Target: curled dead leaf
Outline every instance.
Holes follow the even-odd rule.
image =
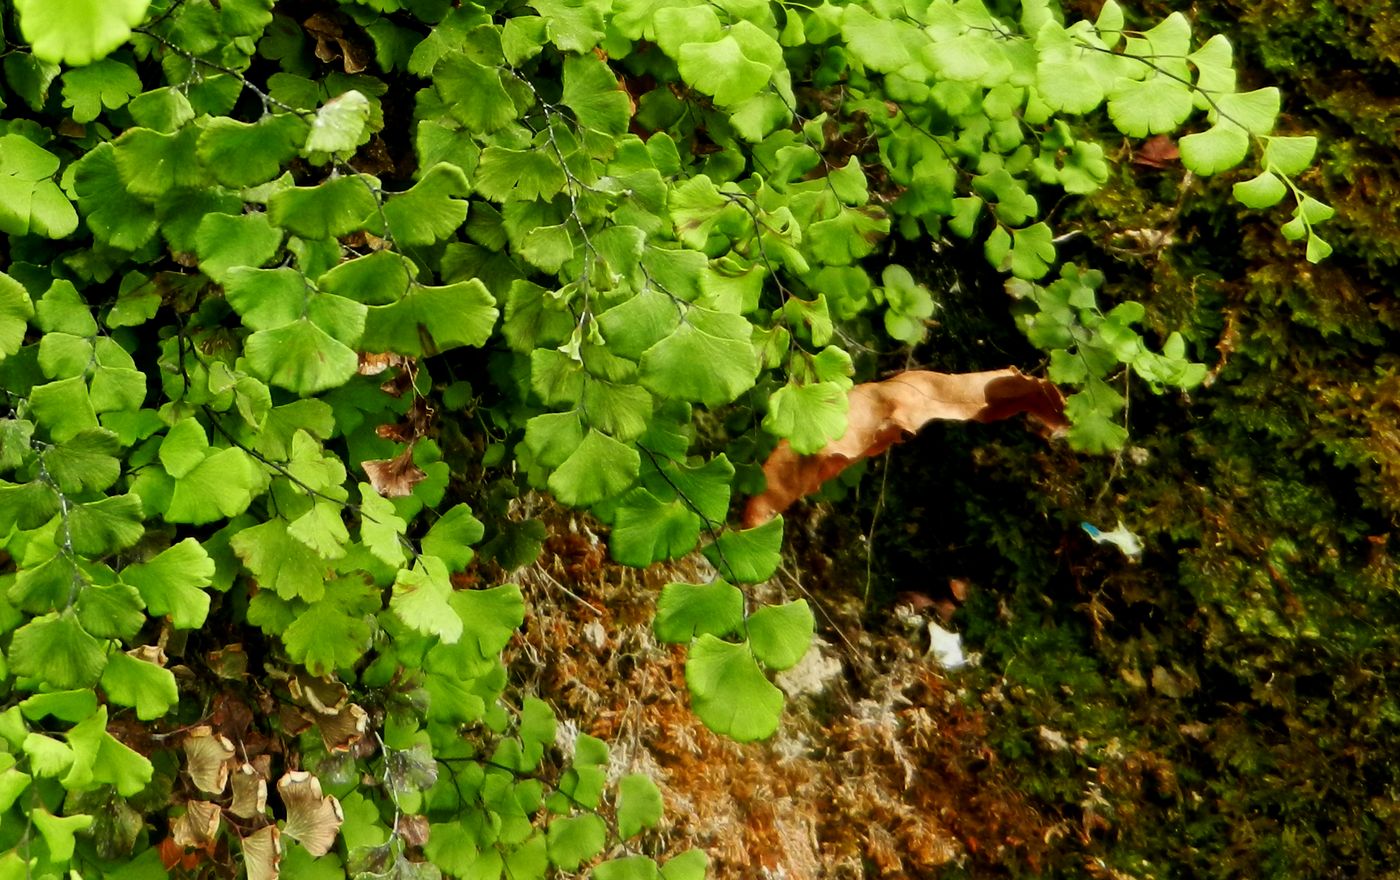
[[[186,813],[170,822],[172,838],[179,847],[188,850],[202,850],[212,853],[221,821],[221,809],[217,804],[201,801],[191,801],[186,804]]]
[[[160,667],[164,667],[168,660],[165,652],[160,645],[143,645],[127,651],[128,655],[136,659],[153,664]]]
[[[278,880],[282,856],[281,833],[275,825],[269,825],[241,839],[245,869],[248,880]]]
[[[378,375],[391,368],[396,368],[410,363],[411,359],[399,354],[391,353],[360,353],[358,357],[358,366],[357,370],[360,375]]]
[[[414,487],[426,478],[427,474],[413,463],[411,446],[401,454],[390,459],[362,461],[361,465],[375,491],[385,498],[404,497],[412,493]]]
[[[405,844],[411,847],[424,845],[429,837],[429,823],[426,816],[418,815],[403,815],[398,818],[395,828],[399,836],[403,838]]]
[[[298,672],[288,679],[288,689],[293,700],[310,708],[318,714],[334,714],[344,708],[348,701],[349,692],[345,684],[335,679],[323,676],[319,677],[302,672]]]
[[[329,753],[339,753],[350,752],[365,742],[369,724],[368,714],[359,706],[352,703],[333,715],[324,716],[319,719],[318,726],[324,743]]]
[[[1180,159],[1179,150],[1175,142],[1169,135],[1159,134],[1145,141],[1135,152],[1133,156],[1133,164],[1137,166],[1158,169],[1167,169],[1173,167]]]
[[[267,777],[250,763],[243,763],[232,775],[233,798],[229,810],[232,814],[241,818],[248,819],[264,814],[266,809],[267,793]]]
[[[246,675],[248,666],[248,656],[242,644],[230,644],[221,648],[210,651],[207,658],[210,667],[219,678],[226,680],[240,680]]]
[[[283,831],[301,844],[311,854],[318,857],[327,853],[333,845],[344,818],[340,804],[334,796],[323,795],[320,781],[312,774],[305,771],[289,771],[277,782],[277,788],[288,813]]]
[[[382,424],[376,427],[375,433],[379,437],[397,442],[410,444],[418,438],[427,434],[436,419],[436,410],[428,404],[425,398],[418,397],[412,401],[401,422],[394,424]]]
[[[316,40],[315,53],[318,59],[327,63],[340,59],[345,73],[353,75],[362,72],[373,59],[373,52],[349,36],[336,18],[324,13],[316,13],[302,22],[306,32]]]
[[[179,845],[173,837],[166,837],[160,841],[156,848],[162,863],[167,872],[171,871],[178,866],[188,872],[195,871],[205,859],[206,855],[203,851],[189,851]]]
[[[916,432],[931,420],[993,422],[1024,413],[1052,434],[1066,428],[1062,395],[1053,383],[1025,375],[1013,368],[960,375],[925,371],[907,371],[884,381],[858,384],[849,391],[848,427],[843,436],[810,455],[797,455],[786,441],[781,442],[764,464],[767,490],[749,500],[743,520],[746,529],[768,522],[798,499],[813,492],[855,462],[879,454]]]
[[[312,714],[306,710],[288,703],[283,703],[278,706],[278,719],[282,731],[289,736],[297,736],[314,726],[315,720]]]
[[[193,728],[183,742],[188,772],[193,783],[201,791],[215,795],[223,793],[227,785],[232,760],[235,754],[234,746],[227,737],[213,732],[208,726]]]

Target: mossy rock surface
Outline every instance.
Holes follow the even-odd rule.
[[[1155,330],[1182,329],[1211,371],[1210,383],[1190,396],[1156,396],[1139,382],[1130,388],[1132,446],[1117,460],[1078,457],[1007,427],[931,431],[898,450],[866,483],[884,489],[875,535],[874,593],[887,597],[912,588],[952,602],[951,579],[973,585],[952,621],[983,659],[981,669],[961,674],[968,688],[998,694],[987,735],[996,754],[1056,834],[1044,850],[972,851],[958,876],[1233,877],[1380,877],[1400,865],[1400,775],[1393,760],[1400,744],[1400,588],[1395,557],[1400,498],[1400,307],[1394,292],[1400,252],[1400,105],[1392,85],[1400,76],[1400,11],[1390,3],[1216,2],[1196,6],[1199,22],[1228,33],[1257,83],[1276,82],[1288,97],[1282,129],[1320,135],[1319,162],[1309,181],[1338,209],[1326,232],[1337,252],[1318,266],[1278,236],[1272,218],[1244,210],[1229,199],[1231,179],[1191,179],[1181,168],[1135,165],[1125,145],[1114,182],[1066,222],[1084,227],[1087,255],[1109,272],[1108,294],[1145,301]],[[984,327],[946,327],[929,349],[964,370],[983,365],[967,339],[998,339],[998,317],[989,310]],[[1080,523],[1111,529],[1120,518],[1147,548],[1137,563],[1089,539]]]

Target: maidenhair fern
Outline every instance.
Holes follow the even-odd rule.
[[[655,627],[661,641],[689,645],[686,672],[695,710],[711,728],[743,741],[773,734],[784,702],[770,675],[800,662],[815,626],[805,602],[762,607],[742,587],[770,579],[780,562],[782,519],[748,530],[729,525],[736,495],[759,492],[757,460],[779,438],[809,453],[844,433],[856,351],[920,344],[939,297],[891,259],[891,241],[973,240],[1023,303],[1022,324],[1069,396],[1070,443],[1092,453],[1121,447],[1124,370],[1159,388],[1192,388],[1205,374],[1175,334],[1158,349],[1137,330],[1141,305],[1104,302],[1102,273],[1061,261],[1047,206],[1063,194],[1089,195],[1108,179],[1110,126],[1129,138],[1178,133],[1182,165],[1198,175],[1227,173],[1253,155],[1257,168],[1234,191],[1247,207],[1296,206],[1282,232],[1320,259],[1330,250],[1315,229],[1332,211],[1300,188],[1316,142],[1276,133],[1277,91],[1238,92],[1227,40],[1198,40],[1182,13],[1140,31],[1108,0],[1095,20],[1068,24],[1047,0],[996,13],[977,0],[800,4],[746,0],[541,0],[481,5],[440,0],[4,0],[0,14],[8,39],[0,127],[0,229],[9,236],[0,297],[0,876],[166,877],[165,867],[257,877],[532,877],[589,866],[599,880],[702,877],[700,853],[658,863],[634,850],[662,813],[656,786],[635,774],[608,786],[606,745],[585,736],[555,760],[554,717],[539,701],[507,705],[501,655],[526,613],[515,585],[470,586],[486,527],[467,504],[538,489],[607,523],[614,558],[640,567],[702,549],[719,574],[711,584],[672,584],[661,593]],[[504,571],[538,553],[541,529],[498,517],[485,548]],[[207,714],[217,700],[254,701],[265,708],[241,726]],[[462,489],[466,467],[495,476],[492,492]]]

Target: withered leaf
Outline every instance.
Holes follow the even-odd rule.
[[[320,781],[312,774],[305,771],[289,771],[277,782],[277,788],[286,808],[287,816],[284,831],[298,842],[311,854],[318,857],[328,852],[333,845],[344,818],[340,804],[334,796],[323,795]]]
[[[394,353],[360,353],[357,370],[360,375],[378,375],[391,368],[396,368],[410,363],[413,359]]]
[[[282,856],[281,833],[275,825],[269,825],[241,839],[245,867],[248,880],[278,880]]]
[[[359,706],[353,703],[346,706],[336,714],[320,717],[318,724],[321,735],[328,752],[335,753],[349,752],[364,741],[369,727],[368,714]]]
[[[144,645],[125,652],[136,659],[153,664],[163,668],[169,660],[161,645]]]
[[[786,441],[780,442],[763,467],[768,486],[763,493],[750,499],[744,515],[744,527],[751,528],[766,523],[798,499],[813,492],[855,462],[881,453],[934,420],[992,422],[1024,413],[1053,433],[1067,427],[1063,411],[1063,397],[1053,383],[1024,375],[1014,368],[955,375],[928,371],[907,371],[884,381],[860,384],[850,389],[847,431],[817,452],[806,456],[795,453]]]
[[[1133,155],[1133,164],[1138,166],[1159,169],[1169,169],[1179,162],[1180,156],[1179,150],[1175,142],[1169,135],[1159,134],[1147,140]]]
[[[402,497],[409,495],[417,484],[426,478],[427,474],[413,463],[411,446],[392,459],[362,461],[361,465],[375,491],[385,498]]]
[[[308,711],[288,703],[283,703],[278,706],[278,720],[282,730],[287,736],[296,736],[307,730],[314,725],[314,718]]]
[[[212,732],[210,728],[202,726],[193,729],[183,743],[190,778],[198,789],[209,794],[221,794],[227,785],[231,762],[235,753],[234,746],[227,737]]]
[[[226,680],[240,680],[246,675],[248,666],[248,656],[242,644],[231,644],[221,648],[210,651],[207,657],[210,667],[219,678]]]
[[[323,676],[318,677],[302,672],[298,672],[288,680],[288,688],[291,696],[297,703],[308,707],[318,714],[333,714],[339,712],[347,704],[349,692],[345,684],[336,679]]]
[[[398,818],[395,828],[398,834],[409,847],[420,846],[426,843],[429,837],[429,823],[426,816],[418,815],[403,815]]]
[[[241,818],[248,819],[264,814],[266,809],[267,791],[267,780],[264,774],[251,764],[245,762],[232,775],[233,798],[229,810],[232,814]]]
[[[210,851],[214,848],[221,819],[221,809],[217,804],[201,801],[191,801],[186,804],[186,813],[176,819],[171,820],[170,826],[173,840],[183,849],[199,849]]]
[[[324,13],[316,13],[303,22],[304,29],[316,40],[315,54],[321,61],[329,63],[337,59],[342,59],[342,65],[345,73],[353,75],[362,72],[373,58],[371,51],[346,35],[342,26],[335,18]]]

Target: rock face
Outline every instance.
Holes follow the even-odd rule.
[[[698,557],[640,571],[608,563],[605,550],[585,527],[550,541],[540,562],[516,575],[534,609],[510,658],[519,691],[537,695],[613,747],[612,773],[647,772],[657,780],[666,799],[666,824],[655,834],[663,847],[678,851],[696,845],[709,853],[715,878],[922,878],[985,847],[1016,849],[1034,861],[1048,828],[1006,781],[999,783],[998,760],[986,750],[984,711],[956,687],[927,653],[923,629],[872,635],[861,626],[859,594],[813,594],[792,579],[773,587],[813,600],[826,631],[800,663],[777,679],[790,701],[779,733],[768,742],[740,745],[709,732],[689,710],[680,649],[658,644],[649,631],[656,595],[667,581],[704,579],[709,566]]]

